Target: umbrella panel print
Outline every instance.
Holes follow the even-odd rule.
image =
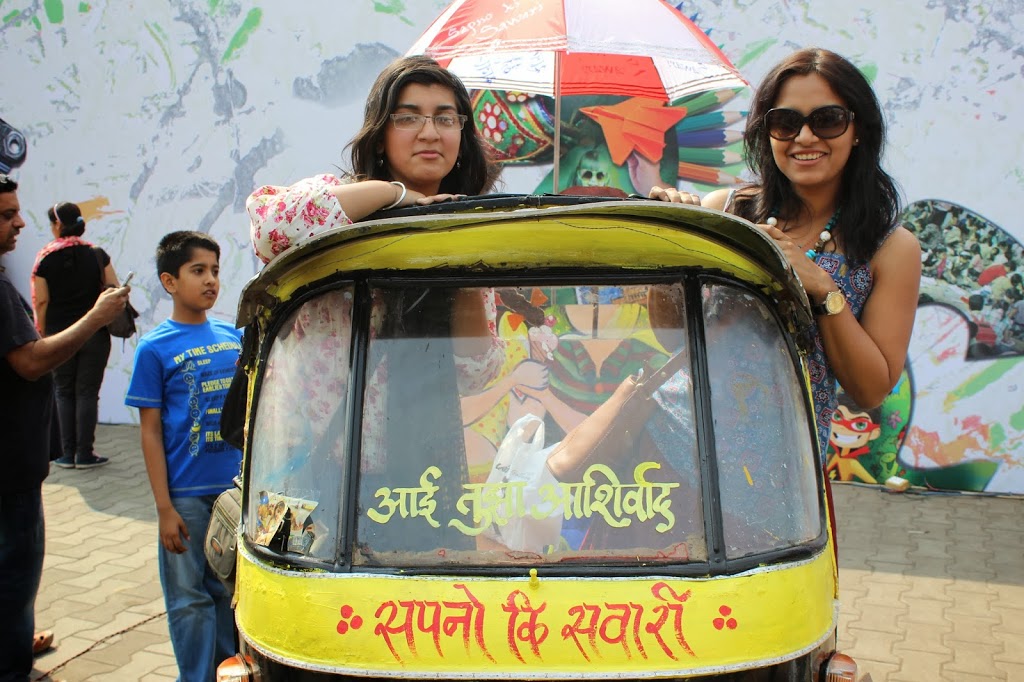
[[[468,88],[519,91],[552,96],[590,94],[629,95],[672,101],[700,91],[741,86],[746,84],[733,65],[699,28],[662,0],[633,0],[629,3],[611,0],[455,0],[409,49],[408,54],[428,54],[461,78]]]
[[[617,185],[630,193],[638,182],[632,162],[627,173],[625,159],[636,152],[652,170],[665,162],[666,140],[672,144],[671,182],[677,176],[694,181],[727,184],[738,179],[719,169],[708,169],[706,159],[737,161],[735,152],[701,149],[692,152],[697,162],[678,163],[672,126],[689,115],[710,111],[730,97],[716,97],[715,92],[731,96],[746,84],[733,66],[701,30],[662,0],[638,0],[627,7],[616,0],[522,0],[502,3],[489,0],[458,0],[450,5],[410,49],[409,54],[427,53],[452,71],[474,92],[474,118],[496,158],[503,163],[524,164],[554,162],[553,177],[540,186],[546,191],[565,190],[565,183],[558,182],[559,162],[576,168],[576,159],[567,159],[558,147],[567,142],[575,148],[582,144],[599,157],[611,156],[621,172],[609,167],[599,177],[633,178],[633,183],[621,182]],[[581,141],[579,119],[582,114],[600,123],[605,139],[594,142]],[[724,146],[737,136],[714,130],[697,135],[699,147]],[[587,110],[563,109],[563,102],[586,95],[603,97]],[[721,118],[724,126],[743,118],[734,115]],[[678,145],[694,143],[695,134],[689,133]],[[703,102],[711,94],[715,106],[709,107]],[[670,178],[660,172],[661,182]]]

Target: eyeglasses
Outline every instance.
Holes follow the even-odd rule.
[[[395,128],[401,130],[413,130],[418,131],[423,128],[427,120],[432,120],[436,129],[440,131],[451,131],[462,130],[468,118],[466,115],[445,113],[431,116],[408,113],[392,113],[390,117]]]
[[[807,117],[792,109],[779,108],[768,111],[764,117],[764,122],[770,137],[780,141],[790,141],[797,137],[805,124],[809,126],[812,133],[820,139],[834,139],[845,133],[854,117],[854,112],[840,105],[831,105],[814,109]]]
[[[589,169],[585,169],[578,172],[579,175],[582,180],[589,181],[592,179],[601,182],[605,180],[606,174],[604,171],[593,171]]]

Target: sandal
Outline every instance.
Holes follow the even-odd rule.
[[[51,649],[54,641],[54,632],[47,630],[35,634],[33,642],[33,656],[37,656]]]

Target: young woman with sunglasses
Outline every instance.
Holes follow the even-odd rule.
[[[815,347],[809,362],[822,452],[826,448],[836,401],[836,380],[856,403],[867,409],[879,405],[899,379],[903,369],[917,305],[922,253],[914,235],[896,224],[899,197],[894,181],[880,166],[885,131],[881,108],[867,80],[853,64],[836,53],[814,47],[793,53],[768,72],[754,94],[743,139],[747,162],[758,181],[737,191],[719,190],[706,195],[701,205],[731,212],[760,225],[781,249],[805,286],[816,316]]]

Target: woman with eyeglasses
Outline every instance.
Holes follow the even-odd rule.
[[[346,176],[318,175],[286,187],[263,186],[247,198],[254,249],[265,264],[286,250],[326,230],[356,222],[378,211],[433,203],[490,192],[500,171],[487,155],[473,121],[469,93],[459,79],[428,57],[414,56],[397,59],[380,73],[367,96],[363,125],[350,143],[350,171]],[[397,332],[380,328],[384,320],[401,320],[402,333],[438,338],[423,355],[411,359],[397,348],[372,361],[373,368],[364,399],[363,474],[380,476],[389,467],[406,467],[425,456],[442,458],[421,443],[396,442],[384,425],[388,404],[411,392],[405,382],[418,371],[410,367],[451,367],[459,395],[473,395],[498,375],[505,361],[505,344],[497,337],[495,296],[492,289],[464,288],[456,290],[434,289],[402,300],[403,293],[373,295],[373,336]],[[285,335],[296,333],[322,348],[316,356],[302,357],[300,367],[270,366],[267,372],[299,373],[322,381],[296,382],[310,386],[329,385],[331,396],[345,396],[336,368],[346,365],[347,344],[337,342],[338,321],[350,317],[353,300],[340,294],[312,300]],[[403,413],[410,432],[426,434],[443,428],[451,472],[466,468],[465,456],[456,455],[464,447],[460,406],[454,395],[416,401]],[[314,441],[323,439],[342,404],[318,394],[281,402],[300,409]],[[320,484],[282,481],[280,485],[315,488]],[[453,484],[461,484],[462,476],[449,476]],[[451,336],[450,354],[443,339]]]
[[[250,195],[246,205],[252,221],[251,234],[256,253],[264,263],[302,240],[336,226],[352,223],[380,210],[428,204],[465,195],[480,195],[492,190],[500,169],[488,158],[474,125],[469,120],[473,112],[468,92],[460,80],[427,56],[410,56],[395,61],[380,74],[373,85],[366,101],[363,126],[348,146],[351,151],[351,173],[341,180],[333,175],[320,175],[300,181],[289,187],[263,186]]]
[[[747,162],[757,179],[752,185],[736,190],[718,190],[706,195],[701,205],[730,212],[760,225],[779,247],[804,284],[816,318],[815,346],[809,362],[820,442],[824,454],[837,401],[836,380],[859,406],[870,409],[880,404],[901,377],[917,307],[921,270],[921,249],[914,234],[896,224],[899,199],[895,182],[880,166],[885,130],[881,109],[868,81],[850,61],[825,49],[809,48],[793,53],[768,72],[754,94],[743,139]]]

